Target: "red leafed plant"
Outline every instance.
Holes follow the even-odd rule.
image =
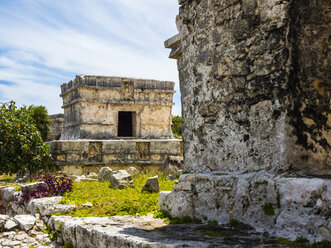
[[[61,176],[54,176],[47,172],[43,174],[39,174],[35,177],[40,181],[42,181],[46,183],[47,184],[39,184],[36,188],[29,192],[26,192],[22,191],[21,194],[21,199],[20,203],[23,204],[33,198],[38,198],[45,197],[62,195],[67,192],[71,191],[73,186],[73,182],[71,178],[65,175]]]

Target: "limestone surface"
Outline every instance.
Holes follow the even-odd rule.
[[[16,215],[14,218],[15,220],[19,225],[22,231],[28,231],[32,229],[36,222],[36,218],[34,216],[30,215]]]
[[[203,220],[215,220],[222,224],[229,223],[231,217],[254,227],[260,232],[267,232],[272,236],[284,237],[294,240],[298,237],[304,237],[312,241],[331,240],[331,224],[329,217],[331,202],[331,180],[318,178],[304,178],[276,176],[265,172],[245,174],[226,174],[214,172],[215,173],[195,174],[189,174],[181,175],[179,182],[175,184],[173,192],[161,192],[159,198],[159,209],[167,211],[174,217],[180,217],[187,216]]]
[[[47,224],[54,230],[58,230],[58,234],[65,243],[71,241],[75,247],[87,248],[92,247],[104,248],[111,247],[120,247],[171,248],[181,248],[185,247],[200,248],[209,248],[214,247],[227,248],[234,247],[238,248],[251,247],[265,247],[271,248],[280,247],[273,238],[268,238],[243,225],[241,225],[236,228],[228,226],[202,225],[168,225],[162,220],[144,216],[140,218],[129,216],[73,218],[66,216],[52,216]],[[208,233],[214,233],[214,235],[208,235]]]
[[[12,220],[10,219],[8,219],[4,225],[4,230],[10,231],[13,230],[18,227],[18,224]]]
[[[197,172],[220,171],[228,173],[239,172],[250,172],[264,170],[274,173],[291,172],[303,175],[331,176],[331,133],[330,94],[329,87],[331,66],[327,51],[329,34],[331,29],[327,8],[331,7],[328,0],[312,1],[295,1],[261,0],[237,1],[193,0],[182,1],[179,16],[180,23],[179,31],[181,47],[181,53],[177,61],[179,73],[183,118],[183,136],[185,160],[185,169]],[[171,48],[171,40],[165,45]]]
[[[330,85],[331,66],[328,51],[331,26],[329,13],[330,1],[324,0],[316,1],[240,0],[182,0],[177,22],[179,34],[165,42],[165,46],[172,49],[170,57],[177,59],[179,74],[183,119],[182,131],[183,138],[184,168],[191,175],[182,175],[180,181],[171,193],[161,193],[159,207],[178,217],[186,215],[203,220],[216,220],[220,223],[225,223],[234,218],[251,225],[258,230],[293,239],[302,236],[312,241],[325,239],[330,240],[331,234],[330,218],[331,142]]]

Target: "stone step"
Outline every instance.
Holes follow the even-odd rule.
[[[257,233],[252,229],[245,225],[241,224],[237,227],[215,225],[199,224],[168,225],[165,221],[145,216],[141,217],[124,216],[100,217],[72,218],[68,216],[52,216],[48,222],[48,224],[53,230],[57,230],[58,234],[59,242],[66,243],[71,242],[76,247],[84,248],[91,247],[96,247],[100,248],[107,247],[148,247],[153,248],[160,247],[164,248],[191,247],[201,248],[208,247],[279,247],[275,239],[265,237],[261,234]]]

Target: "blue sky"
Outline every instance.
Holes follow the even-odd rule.
[[[175,22],[175,18],[178,11],[178,1],[174,0],[32,0],[0,0],[0,102],[15,101],[20,105],[42,105],[46,106],[50,114],[61,113],[62,100],[59,96],[60,92],[60,85],[71,80],[77,75],[84,74],[132,77],[172,81],[176,82],[174,101],[173,114],[180,114],[180,97],[178,83],[178,74],[175,60],[168,59],[169,50],[164,48],[163,42],[177,33]]]

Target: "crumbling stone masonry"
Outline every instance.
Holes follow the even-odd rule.
[[[61,136],[62,130],[63,129],[64,115],[62,114],[55,114],[49,116],[50,118],[50,132],[49,141],[55,140],[59,140]]]
[[[114,169],[118,169],[129,166],[161,165],[169,155],[176,156],[181,154],[180,140],[173,139],[171,128],[171,111],[173,104],[174,82],[139,79],[99,76],[90,76],[82,75],[61,86],[61,97],[63,98],[64,118],[60,141],[49,142],[51,153],[54,159],[54,163],[60,172],[70,174],[82,174],[92,171],[97,172],[99,168],[108,165]]]
[[[61,86],[61,97],[63,98],[64,118],[64,123],[61,140],[92,139],[115,139],[120,137],[149,138],[172,138],[171,125],[171,109],[173,104],[174,82],[114,77],[96,76],[84,76],[78,76],[73,80]]]
[[[165,42],[165,46],[172,49],[170,57],[178,60],[183,119],[184,165],[191,174],[183,176],[172,192],[161,193],[160,208],[168,211],[175,216],[187,215],[206,220],[216,220],[223,224],[234,218],[251,225],[260,231],[267,231],[273,235],[289,237],[304,236],[311,240],[331,239],[331,136],[330,85],[331,67],[329,38],[331,33],[330,1],[324,0],[315,1],[303,0],[298,1],[260,0],[180,0],[180,12],[177,18],[178,34]]]

